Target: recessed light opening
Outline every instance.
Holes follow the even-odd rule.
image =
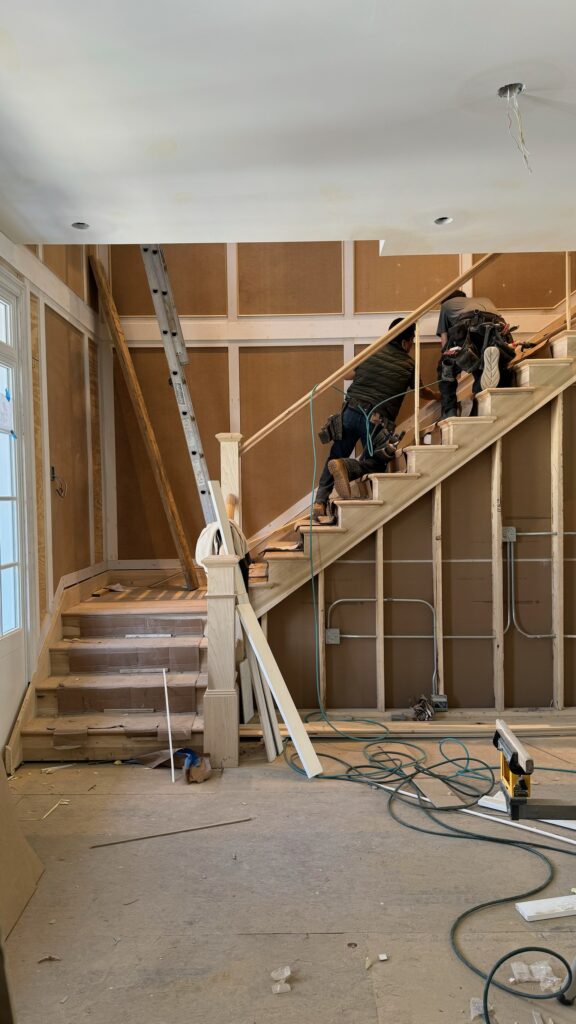
[[[76,221],[78,222],[73,222],[71,226],[76,229],[81,230],[86,230],[91,226],[87,223],[82,221]]]
[[[447,225],[453,222],[453,217],[449,216],[439,216],[441,217],[435,218],[434,223],[439,226]]]

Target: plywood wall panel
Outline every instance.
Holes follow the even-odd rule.
[[[375,633],[375,600],[360,603],[349,599],[375,598],[375,544],[373,535],[345,555],[345,559],[332,565],[325,573],[325,595],[327,615],[329,606],[337,600],[347,601],[332,610],[331,625],[340,629],[342,634],[369,635],[364,639],[342,639],[340,645],[326,645],[327,686],[327,705],[332,708],[375,708],[377,703],[376,688],[376,642],[372,637]]]
[[[207,244],[170,244],[162,246],[177,310],[180,316],[227,316],[227,304],[226,245],[221,243]],[[138,245],[112,245],[111,250],[111,276],[113,294],[120,316],[154,316],[154,310],[140,251]]]
[[[488,640],[479,641],[458,640],[445,641],[444,652],[445,690],[450,708],[494,708],[493,665],[492,642]]]
[[[317,708],[315,672],[315,622],[312,599],[311,585],[308,583],[293,593],[280,605],[271,610],[268,615],[268,638],[271,648],[297,707],[304,708]]]
[[[550,406],[546,406],[503,437],[502,452],[502,521],[504,526],[515,526],[520,532],[550,531],[551,527],[550,416]],[[519,538],[518,552],[524,557],[550,556],[550,540],[545,537]]]
[[[242,457],[242,497],[244,530],[249,537],[288,509],[311,490],[313,473],[313,453],[309,411],[307,407]],[[315,346],[310,344],[298,346],[243,347],[240,352],[241,431],[246,439],[342,364],[343,350],[341,345]],[[331,389],[314,400],[315,445],[317,456],[317,480],[329,450],[317,439],[317,431],[329,414],[341,408],[342,394]]]
[[[103,531],[103,492],[101,438],[98,348],[96,343],[91,341],[89,345],[89,380],[92,464],[92,492],[94,543],[94,562],[97,563],[103,560],[104,554]]]
[[[84,266],[84,247],[80,245],[44,245],[42,258],[44,263],[81,298],[85,299]]]
[[[504,254],[480,272],[473,280],[473,291],[475,295],[490,297],[499,309],[549,308],[560,302],[565,297],[565,253],[516,253]],[[572,256],[572,281],[576,280],[575,276],[576,265]],[[484,254],[474,254],[474,262],[478,262]]]
[[[119,370],[115,366],[115,399],[119,558],[175,558],[175,550],[128,394]],[[174,397],[168,383],[168,373],[164,350],[151,348],[139,349],[133,348],[131,353],[163,459],[189,539],[193,545],[204,524],[201,508]],[[214,434],[229,429],[229,404],[227,351],[223,349],[190,349],[187,377],[209,470],[216,479],[219,475],[219,446]]]
[[[44,484],[45,446],[44,442],[45,432],[42,413],[42,370],[39,339],[39,299],[31,293],[30,298],[30,323],[34,436],[34,452],[37,542],[37,558],[40,622],[47,609],[46,537],[46,500]]]
[[[50,463],[58,477],[64,481],[67,489],[65,498],[58,497],[54,483],[51,496],[53,572],[55,589],[63,575],[90,565],[89,505],[86,393],[85,389],[83,339],[81,334],[49,308],[46,308],[46,341]]]
[[[564,490],[564,531],[576,531],[576,442],[576,385],[564,390],[564,428],[563,432],[564,440],[563,446]]]
[[[442,528],[443,558],[448,559],[466,559],[491,558],[491,507],[490,498],[491,476],[491,451],[487,450],[468,463],[442,483]]]
[[[401,514],[384,525],[383,530],[384,558],[385,562],[400,559],[432,559],[432,495],[428,493],[405,509]]]
[[[342,247],[340,242],[290,242],[286,243],[239,243],[238,248],[238,294],[240,315],[286,315],[331,314],[341,313],[343,308],[342,277]]]
[[[419,306],[459,274],[459,255],[387,256],[379,257],[379,241],[356,241],[355,246],[355,312],[360,313],[371,313],[395,310],[409,312]]]

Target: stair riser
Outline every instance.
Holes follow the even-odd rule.
[[[145,672],[150,669],[165,668],[171,672],[198,671],[207,672],[207,651],[205,647],[151,649],[128,651],[108,651],[104,648],[100,651],[84,651],[80,648],[67,651],[51,651],[51,675],[63,675],[75,673],[112,673],[124,670],[135,672]]]
[[[517,368],[515,373],[517,386],[531,386],[536,387],[541,386],[552,385],[562,380],[564,375],[564,370],[563,365],[552,359],[546,361],[545,366],[540,362],[537,364],[531,364],[529,360],[523,363]]]
[[[532,397],[520,392],[516,395],[512,392],[508,392],[500,394],[496,391],[480,393],[478,397],[478,410],[480,415],[493,415],[497,417],[504,415],[509,412],[511,403],[516,403],[519,411],[524,403]]]
[[[202,636],[205,628],[205,617],[175,616],[130,615],[120,614],[78,615],[62,614],[62,634],[64,639],[76,637],[123,637],[129,634],[158,634],[165,633],[176,636]]]
[[[145,709],[163,713],[165,709],[164,692],[163,687],[143,686],[136,684],[132,687],[127,679],[126,687],[116,687],[108,689],[104,685],[100,688],[65,687],[57,690],[37,691],[37,715],[46,717],[95,712],[109,710],[126,710],[141,711]],[[207,686],[181,685],[168,685],[170,710],[175,714],[180,713],[202,712],[204,692]]]
[[[450,464],[453,459],[453,454],[450,450],[443,454],[437,447],[434,451],[430,451],[430,446],[422,445],[418,451],[409,451],[407,456],[408,460],[407,464],[408,472],[417,472],[423,475],[426,474],[435,473],[443,467]]]
[[[157,737],[127,737],[123,735],[98,736],[97,734],[89,734],[86,741],[80,747],[69,749],[55,748],[49,736],[23,736],[23,760],[28,761],[73,762],[126,760],[143,754],[157,752],[160,748]],[[186,744],[200,754],[203,750],[203,732],[195,732]]]
[[[576,334],[566,334],[552,341],[551,345],[554,358],[576,358]]]

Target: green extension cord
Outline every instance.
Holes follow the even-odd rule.
[[[456,738],[445,738],[438,743],[440,759],[431,766],[426,766],[427,754],[417,743],[391,739],[389,730],[377,720],[352,716],[329,716],[321,698],[320,687],[320,654],[315,575],[312,542],[313,510],[311,505],[309,554],[315,643],[315,670],[318,711],[310,713],[306,720],[322,719],[341,739],[363,743],[363,763],[353,764],[343,758],[321,751],[318,756],[334,765],[334,771],[323,773],[322,778],[364,784],[381,790],[388,796],[387,809],[393,819],[402,826],[421,833],[456,840],[489,843],[525,852],[547,865],[546,879],[538,885],[520,893],[475,905],[458,916],[451,927],[449,938],[452,951],[461,963],[484,981],[483,1010],[485,1024],[490,1024],[488,997],[492,986],[517,997],[538,1000],[554,999],[566,992],[572,983],[572,972],[569,962],[559,953],[543,947],[521,947],[503,956],[486,972],[476,965],[463,951],[458,940],[461,925],[483,910],[528,898],[542,892],[554,878],[554,865],[546,853],[553,852],[575,857],[576,852],[546,844],[490,836],[456,827],[436,815],[475,807],[480,797],[491,792],[496,784],[495,772],[500,768],[471,755],[464,743]],[[500,967],[513,957],[530,952],[544,953],[559,960],[566,970],[566,978],[560,989],[552,993],[536,994],[522,992],[494,979]],[[418,777],[440,780],[461,800],[458,806],[432,807],[417,783]],[[398,813],[397,804],[409,806],[426,816],[433,829],[407,820]],[[338,723],[357,722],[380,729],[379,734],[353,735],[338,727]],[[313,400],[317,385],[310,392],[309,408],[313,455],[313,494],[316,486],[317,464],[314,429]],[[288,740],[284,746],[284,758],[289,767],[300,776],[306,776],[295,750],[290,753]],[[541,768],[537,770],[576,774],[576,769],[556,768]],[[462,753],[451,757],[446,751],[447,745],[455,745]]]

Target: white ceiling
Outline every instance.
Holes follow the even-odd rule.
[[[16,241],[97,242],[284,240],[385,238],[389,253],[576,249],[576,68],[575,64],[576,6],[573,0],[173,0],[26,0],[4,5],[0,41],[0,228]],[[506,103],[495,95],[500,84],[520,80],[528,86],[521,102],[533,174],[529,175],[507,130]],[[435,227],[434,218],[449,213],[455,221],[446,228]],[[88,221],[91,230],[79,233],[69,226],[74,220]]]

